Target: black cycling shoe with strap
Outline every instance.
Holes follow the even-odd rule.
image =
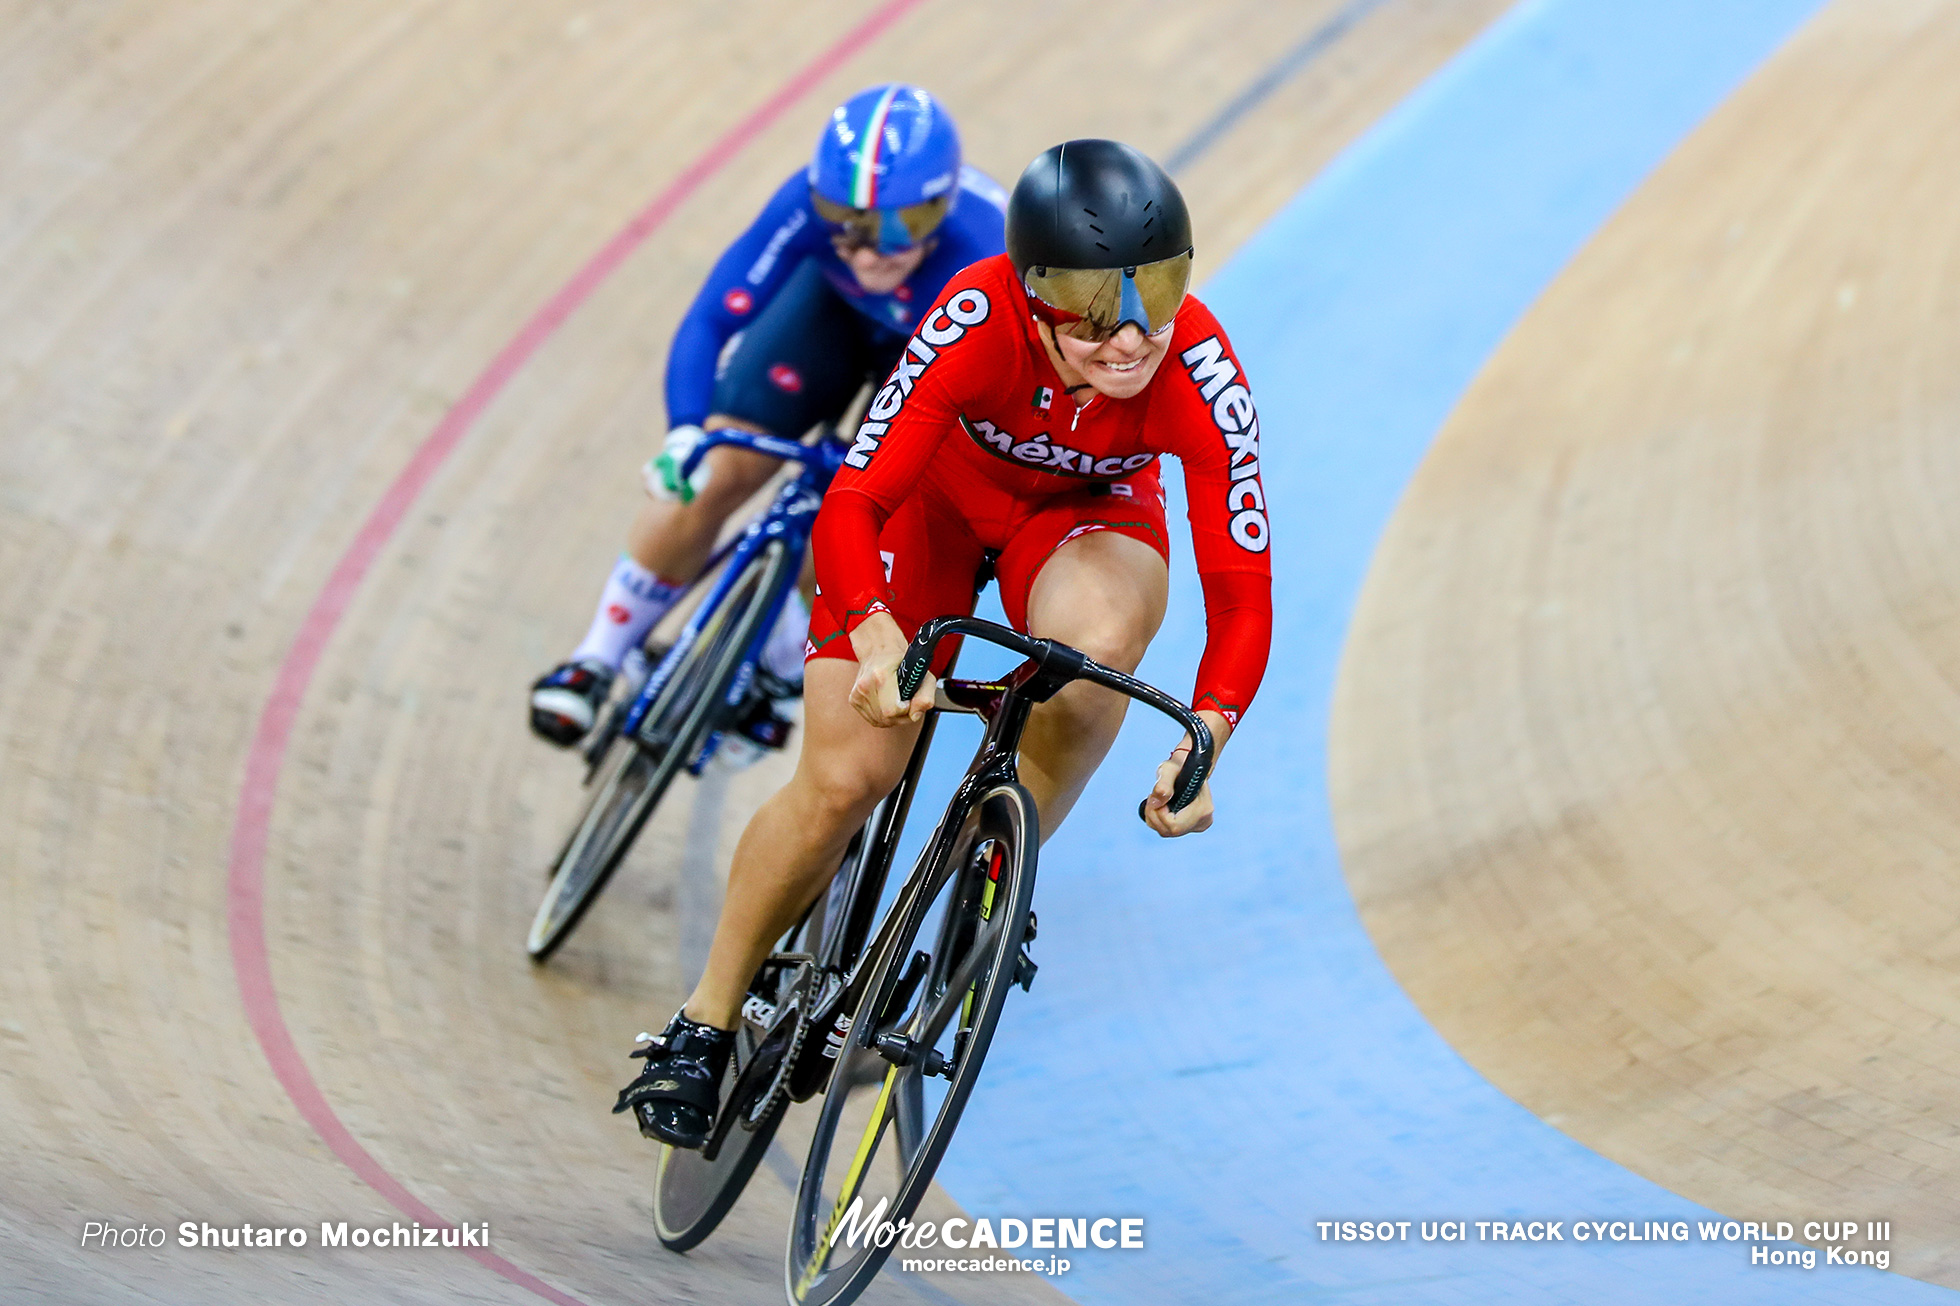
[[[701,1148],[710,1134],[718,1101],[719,1085],[733,1048],[733,1032],[692,1021],[678,1012],[663,1033],[629,1055],[646,1058],[647,1063],[637,1078],[621,1091],[613,1113],[633,1110],[643,1135],[683,1148]]]

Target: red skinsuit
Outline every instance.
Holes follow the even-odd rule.
[[[1049,359],[1010,261],[1004,254],[972,265],[952,279],[863,421],[814,527],[814,557],[823,601],[812,619],[812,656],[854,657],[843,634],[880,608],[891,611],[910,635],[930,616],[971,610],[972,580],[983,550],[996,550],[1003,605],[1012,623],[1025,630],[1027,591],[1048,556],[1064,541],[1091,530],[1113,530],[1146,541],[1169,557],[1156,455],[1175,454],[1184,466],[1191,530],[1206,603],[1208,638],[1192,706],[1218,711],[1235,725],[1263,678],[1271,636],[1269,532],[1259,468],[1257,415],[1228,340],[1210,311],[1194,296],[1185,300],[1161,365],[1144,393],[1122,401],[1097,394],[1079,409]]]

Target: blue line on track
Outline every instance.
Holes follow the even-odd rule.
[[[1689,1219],[1712,1214],[1606,1160],[1541,1122],[1490,1085],[1448,1047],[1394,983],[1361,927],[1339,867],[1325,786],[1327,708],[1347,620],[1376,539],[1428,443],[1485,359],[1563,265],[1659,162],[1817,7],[1817,0],[1530,1],[1506,16],[1329,168],[1217,277],[1206,296],[1236,338],[1261,402],[1279,598],[1274,658],[1265,689],[1225,763],[1220,827],[1205,836],[1164,845],[1135,822],[1135,798],[1171,740],[1140,713],[1042,861],[1040,978],[1029,997],[1016,996],[941,1178],[975,1215],[1143,1215],[1145,1251],[1081,1253],[1059,1286],[1084,1303],[1274,1302],[1324,1297],[1351,1303],[1839,1302],[1949,1300],[1947,1291],[1869,1269],[1754,1269],[1740,1243],[1320,1243],[1317,1219]],[[1161,684],[1187,686],[1204,637],[1196,584],[1181,556],[1170,618],[1143,671]],[[1737,1219],[1826,1218],[1831,1212],[1736,1212]],[[949,733],[941,770],[959,762]]]

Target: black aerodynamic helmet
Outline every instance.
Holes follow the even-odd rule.
[[[1170,325],[1188,290],[1193,251],[1188,209],[1177,186],[1158,164],[1136,149],[1115,141],[1089,139],[1065,142],[1042,153],[1026,168],[1008,200],[1005,236],[1008,253],[1036,314],[1052,324],[1086,323],[1088,336],[1108,336],[1129,320],[1151,334]]]

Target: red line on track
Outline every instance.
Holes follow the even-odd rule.
[[[325,648],[372,565],[428,483],[495,397],[548,338],[686,199],[805,94],[923,0],[889,0],[783,85],[773,96],[712,144],[609,241],[531,317],[424,439],[359,529],[311,606],[273,681],[248,753],[231,840],[228,880],[228,929],[231,952],[245,1014],[271,1067],[300,1114],[340,1159],[403,1214],[427,1226],[453,1227],[381,1166],[339,1119],[292,1040],[273,981],[265,929],[265,857],[278,785],[294,725]],[[464,1253],[517,1285],[561,1306],[584,1305],[486,1248]]]

